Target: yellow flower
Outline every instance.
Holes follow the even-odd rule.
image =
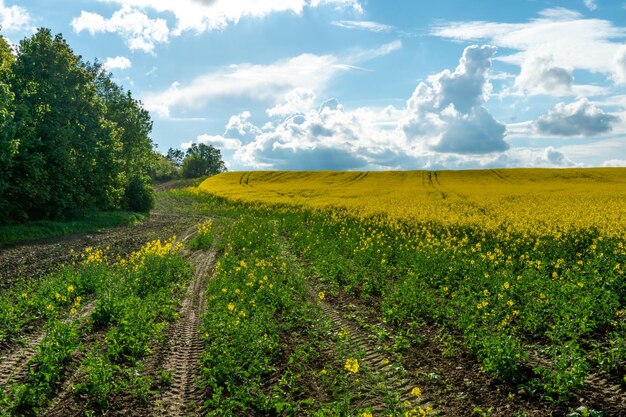
[[[68,293],[71,293],[75,291],[75,287],[73,285],[69,285],[67,288]]]
[[[21,296],[24,300],[25,299],[28,297],[27,293],[22,293]]]
[[[75,315],[77,312],[76,308],[71,308],[70,313],[70,315]]]
[[[325,296],[325,293],[324,292],[320,292],[318,293],[318,297],[320,300],[324,300]]]
[[[507,290],[510,288],[510,284],[508,281],[504,283],[503,286],[504,289]]]
[[[368,412],[364,412],[360,415],[363,417],[373,417],[372,413]]]
[[[381,361],[382,366],[383,365],[388,365],[390,363],[389,359],[385,358]]]
[[[319,374],[321,375],[325,375],[327,374],[327,370],[326,369],[322,369]]]
[[[230,302],[227,306],[229,312],[230,312],[234,311],[235,307],[235,304],[231,303]]]
[[[353,358],[348,358],[346,361],[344,368],[348,371],[352,373],[358,373],[359,369],[359,364],[357,359]]]
[[[50,311],[54,310],[54,306],[52,304],[48,304],[46,307],[46,310]]]
[[[415,387],[411,390],[411,394],[416,397],[421,397],[421,389],[419,387]]]

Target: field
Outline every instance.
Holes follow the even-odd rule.
[[[26,415],[239,416],[626,416],[626,169],[597,169],[593,170],[513,170],[446,172],[261,172],[220,174],[186,190],[165,186],[159,191],[156,212],[142,223],[88,235],[77,235],[0,248],[0,416]]]

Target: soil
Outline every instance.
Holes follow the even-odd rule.
[[[86,247],[110,247],[112,256],[123,255],[139,248],[149,240],[160,239],[166,239],[187,230],[192,224],[197,224],[197,217],[188,215],[153,212],[150,218],[134,226],[125,226],[107,229],[100,232],[79,234],[56,238],[51,238],[8,246],[0,247],[0,289],[6,288],[21,277],[28,279],[35,279],[55,269],[61,264],[73,262],[75,255],[70,254],[70,249],[74,249],[75,253],[82,253]]]

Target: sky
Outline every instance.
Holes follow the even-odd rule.
[[[518,167],[581,167],[626,166],[626,2],[622,0],[439,0],[435,2],[408,0],[147,0],[0,0],[1,33],[15,44],[41,26],[63,35],[75,52],[87,61],[103,63],[116,81],[142,101],[154,120],[152,139],[162,154],[170,147],[186,149],[192,143],[207,143],[220,149],[229,170],[283,169],[332,170],[463,169]]]

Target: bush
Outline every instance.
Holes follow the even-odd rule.
[[[154,207],[155,201],[154,192],[151,186],[147,180],[142,180],[139,176],[131,179],[124,193],[124,207],[126,209],[138,212],[147,212]]]

